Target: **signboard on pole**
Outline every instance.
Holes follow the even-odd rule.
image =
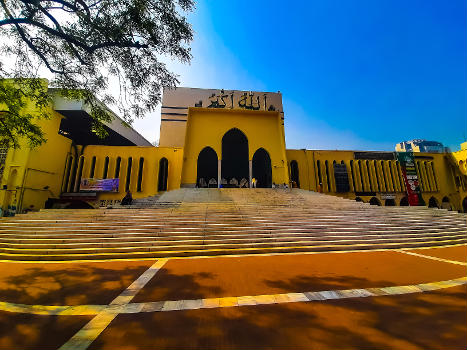
[[[102,179],[86,178],[82,178],[80,184],[80,191],[93,192],[118,192],[119,184],[119,178],[111,179]]]
[[[408,200],[410,206],[416,206],[421,205],[422,201],[421,198],[420,187],[417,173],[415,163],[413,152],[397,152],[397,159],[400,164],[402,173],[406,187],[406,189]]]

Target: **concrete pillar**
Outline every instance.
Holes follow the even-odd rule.
[[[221,184],[221,173],[222,161],[220,158],[218,161],[218,188],[220,188]]]
[[[251,189],[252,187],[252,160],[249,160],[249,185]]]

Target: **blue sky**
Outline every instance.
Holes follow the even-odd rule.
[[[281,91],[283,95],[287,148],[377,150],[393,150],[396,142],[416,138],[422,138],[440,141],[455,150],[464,139],[467,132],[467,43],[466,2],[461,0],[437,1],[370,1],[356,0],[287,2],[281,1],[231,1],[197,1],[196,11],[188,16],[196,33],[192,44],[193,56],[192,64],[186,66],[173,62],[169,63],[170,68],[180,75],[181,86],[268,91]],[[135,121],[135,127],[151,140],[158,138],[160,114],[156,113],[143,120]]]

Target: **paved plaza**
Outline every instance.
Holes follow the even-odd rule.
[[[405,250],[380,250],[360,252],[273,254],[115,261],[25,262],[0,262],[0,349],[180,349],[298,348],[305,349],[463,349],[467,348],[467,245]]]

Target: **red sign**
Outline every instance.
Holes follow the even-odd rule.
[[[420,196],[420,188],[417,171],[416,170],[414,157],[412,152],[397,152],[397,159],[399,160],[405,184],[408,200],[410,206],[416,206],[421,205]]]

